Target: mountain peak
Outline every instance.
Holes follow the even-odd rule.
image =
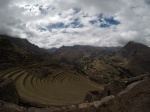
[[[131,49],[138,49],[149,48],[149,47],[143,44],[134,42],[135,41],[129,41],[124,47],[124,49],[130,50]]]

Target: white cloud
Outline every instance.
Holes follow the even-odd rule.
[[[42,0],[39,1],[35,0],[28,0],[24,1],[20,0],[4,0],[0,2],[0,34],[6,34],[14,36],[18,36],[22,38],[27,38],[31,42],[39,46],[48,48],[53,47],[59,47],[63,45],[74,45],[76,44],[102,46],[114,46],[123,45],[128,41],[132,40],[143,43],[150,46],[150,11],[149,13],[150,7],[150,1],[148,0],[88,0],[64,0],[66,1],[58,0],[48,0],[50,1]],[[113,25],[109,23],[103,18],[100,20],[104,22],[98,21],[100,13],[104,15],[102,16],[108,18],[114,17],[113,18],[121,23],[117,25]],[[98,27],[102,24],[108,24],[111,26],[103,28]],[[49,25],[58,25],[56,28],[48,28]],[[88,21],[94,21],[92,20],[97,20],[93,25]],[[56,24],[61,22],[62,24]],[[59,25],[63,25],[64,26],[59,26]]]

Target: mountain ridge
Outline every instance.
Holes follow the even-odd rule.
[[[149,47],[145,45],[140,43],[136,43],[132,41],[129,42],[114,56],[117,61],[118,59],[119,64],[120,62],[122,66],[126,68],[131,70],[131,71],[135,73],[135,75],[142,74],[146,72],[150,72],[150,63],[149,65],[150,59],[149,60],[150,54],[150,49]]]
[[[0,35],[0,62],[1,62],[0,64],[1,68],[5,69],[6,66],[6,69],[8,65],[8,67],[13,66],[19,66],[21,64],[26,63],[30,62],[29,63],[35,60],[43,60],[43,58],[45,58],[49,56],[50,56],[50,52],[49,54],[46,50],[39,48],[40,47],[33,45],[35,44],[31,44],[28,40],[19,38],[15,38],[8,36],[4,35]]]

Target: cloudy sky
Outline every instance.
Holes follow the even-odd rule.
[[[82,45],[105,46],[121,46],[125,44],[130,40],[142,43],[150,46],[150,0],[23,0],[0,0],[0,34],[5,34],[22,38],[26,38],[32,43],[36,44],[40,47],[49,48],[55,47],[75,45]]]

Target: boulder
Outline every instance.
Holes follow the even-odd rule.
[[[93,103],[82,103],[78,105],[80,109],[81,108],[85,108],[93,106]]]
[[[140,82],[141,81],[136,81],[138,82],[134,82],[128,85],[123,91],[119,92],[117,96],[119,96],[127,92]]]
[[[34,107],[30,107],[29,109],[28,107],[28,112],[35,112],[36,108]]]
[[[101,103],[104,104],[111,100],[112,100],[116,97],[112,95],[105,97],[100,100]]]
[[[0,100],[4,101],[5,102],[11,102],[9,103],[19,104],[19,100],[20,98],[15,86],[15,82],[14,84],[13,80],[9,79],[6,79],[0,78]]]
[[[105,85],[104,89],[101,93],[99,97],[101,99],[104,97],[112,95],[117,96],[118,93],[124,90],[126,86],[125,83],[121,82],[118,80],[114,80],[113,82],[106,85]]]
[[[95,91],[97,90],[93,91],[89,91],[86,95],[84,101],[87,102],[92,102],[100,100],[100,97],[101,91]]]
[[[109,103],[109,101],[114,99],[116,97],[112,95],[110,96],[108,96],[103,98],[99,101],[94,101],[93,104],[95,108],[97,108],[101,105],[104,104],[102,105],[107,104],[108,101]]]

